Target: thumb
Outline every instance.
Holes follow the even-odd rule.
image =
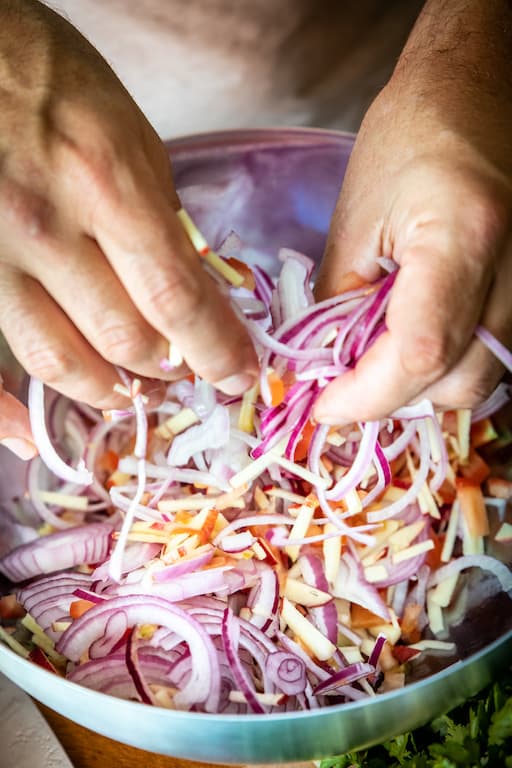
[[[382,255],[382,220],[371,216],[369,206],[361,205],[360,212],[355,211],[356,206],[349,198],[349,191],[343,189],[333,215],[324,254],[315,283],[315,297],[319,301],[374,281],[380,276],[381,271],[376,258]]]
[[[5,391],[0,376],[0,444],[4,446],[10,450],[23,460],[27,460],[32,458],[37,454],[37,450],[33,441],[27,408],[16,398],[11,394]]]

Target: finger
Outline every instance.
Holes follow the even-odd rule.
[[[436,247],[435,233],[422,232],[422,245],[416,243],[402,254],[402,263],[391,296],[386,318],[388,329],[363,356],[354,369],[341,376],[325,389],[315,408],[315,418],[320,422],[334,423],[338,420],[377,419],[386,417],[394,410],[417,396],[434,382],[438,380],[458,362],[468,345],[481,313],[489,282],[483,267],[475,258],[473,268],[466,268],[463,292],[461,290],[457,259]]]
[[[153,378],[164,378],[160,363],[168,354],[168,343],[142,316],[135,306],[96,243],[87,236],[77,235],[45,244],[36,250],[40,258],[34,258],[34,251],[25,267],[43,286],[91,345],[106,361],[127,369],[141,376]]]
[[[7,448],[17,455],[20,459],[27,460],[32,458],[37,454],[37,450],[33,441],[30,426],[28,412],[27,408],[16,398],[11,393],[7,392],[3,389],[2,377],[0,375],[0,444]]]
[[[322,300],[351,289],[354,283],[354,275],[358,275],[364,282],[372,282],[379,277],[381,271],[375,258],[382,255],[392,256],[386,252],[382,240],[384,207],[379,199],[374,200],[374,192],[364,180],[369,176],[361,160],[359,147],[363,142],[362,132],[357,140],[351,156],[340,194],[331,221],[325,250],[316,278],[314,292],[317,300]],[[372,178],[378,188],[375,168]]]
[[[191,369],[229,394],[239,394],[252,385],[257,368],[256,356],[247,332],[234,313],[227,299],[220,294],[212,279],[202,269],[199,259],[166,197],[157,190],[141,186],[139,198],[127,204],[125,199],[120,205],[113,199],[98,212],[94,225],[94,235],[132,299],[146,320],[164,337],[177,346]]]
[[[429,399],[441,408],[474,408],[491,394],[503,375],[504,369],[502,365],[487,347],[478,338],[473,337],[463,357],[458,364],[441,379],[426,389],[421,395]],[[501,261],[497,276],[492,285],[479,324],[483,326],[508,348],[512,348],[512,316],[510,312],[510,287],[512,279],[512,252],[510,249]]]
[[[64,313],[55,303],[40,284],[31,278],[12,269],[2,267],[0,275],[0,291],[3,299],[0,305],[0,327],[13,353],[28,373],[40,379],[58,391],[72,398],[80,400],[99,408],[124,407],[127,399],[113,392],[113,386],[119,379],[113,366],[105,361],[85,340]]]

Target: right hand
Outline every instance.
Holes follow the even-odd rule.
[[[231,395],[247,390],[256,371],[256,356],[246,331],[204,270],[174,211],[180,207],[165,147],[99,53],[66,21],[35,0],[14,0],[0,9],[0,87],[2,94],[0,129],[0,328],[24,369],[62,393],[103,409],[126,403],[111,391],[117,378],[115,364],[146,378],[164,378],[159,363],[167,355],[169,341],[177,345],[190,369]]]

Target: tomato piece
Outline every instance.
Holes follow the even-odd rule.
[[[316,426],[310,420],[305,425],[302,431],[301,439],[298,442],[295,449],[294,458],[295,462],[303,461],[307,457],[310,441]]]
[[[79,599],[71,603],[69,611],[72,619],[78,619],[87,612],[90,608],[94,607],[95,603],[91,601],[84,599]]]
[[[477,485],[481,485],[487,478],[490,474],[491,471],[489,466],[479,454],[474,449],[470,449],[470,451],[467,463],[459,467],[460,474],[466,479]]]
[[[467,526],[470,535],[475,537],[488,535],[489,531],[489,522],[483,494],[481,486],[470,481],[464,478],[457,478],[456,484],[457,490],[457,498],[459,502],[461,511]]]

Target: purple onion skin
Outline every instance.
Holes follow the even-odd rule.
[[[38,576],[68,569],[79,565],[96,563],[106,559],[111,543],[112,526],[106,523],[96,523],[69,529],[48,535],[22,545],[18,547],[0,560],[0,572],[15,583],[24,581]]]

